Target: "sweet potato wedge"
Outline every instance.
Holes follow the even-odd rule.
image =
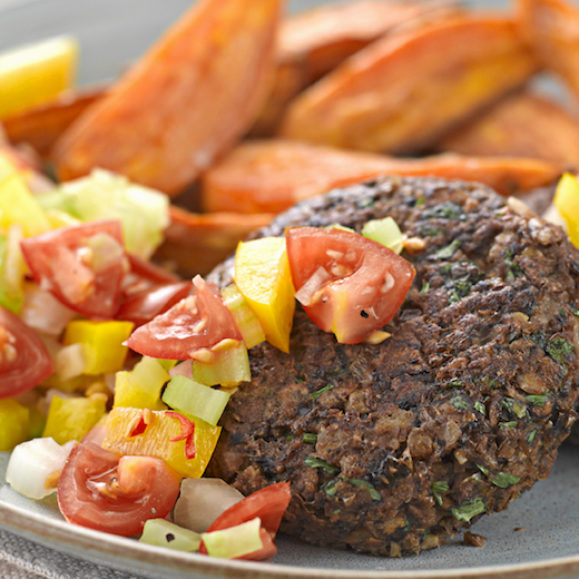
[[[202,206],[209,211],[233,211],[241,213],[277,213],[303,199],[323,193],[333,188],[350,184],[383,174],[410,176],[433,176],[486,183],[504,195],[517,194],[552,182],[563,172],[560,166],[532,159],[463,157],[456,155],[442,155],[422,158],[402,159],[368,153],[348,151],[290,141],[270,140],[243,143],[203,175],[201,183]]]
[[[224,152],[249,128],[266,94],[273,61],[276,33],[283,0],[252,0],[250,9],[246,0],[199,0],[184,16],[111,90],[105,97],[76,121],[57,144],[53,158],[59,175],[63,179],[75,178],[98,166],[123,174],[135,181],[174,195],[194,181],[200,170],[208,166],[216,156]]]
[[[31,146],[41,157],[47,157],[58,139],[71,124],[92,105],[104,96],[106,88],[98,87],[63,94],[53,101],[44,105],[11,116],[2,120],[6,135],[10,142],[17,144],[25,143]]]
[[[379,152],[402,153],[414,152],[432,144],[456,124],[526,81],[538,68],[532,53],[519,37],[514,19],[495,16],[463,16],[378,41],[357,53],[294,100],[282,121],[280,132],[282,137],[347,148]]]
[[[305,88],[335,68],[347,58],[380,37],[395,33],[401,29],[416,26],[458,14],[459,9],[456,3],[446,0],[352,0],[348,2],[330,3],[290,16],[282,22],[276,53],[276,67],[269,95],[250,133],[254,137],[272,136],[290,100]]]
[[[579,121],[558,104],[547,99],[527,92],[523,92],[512,96],[498,103],[485,113],[455,131],[439,143],[438,150],[477,156],[517,156],[542,159],[556,163],[570,169],[579,169]]]
[[[238,242],[244,239],[253,231],[268,224],[273,216],[269,214],[241,215],[234,213],[220,213],[204,214],[192,213],[172,205],[170,209],[170,224],[165,232],[165,241],[155,254],[155,259],[169,264],[174,269],[184,276],[190,276],[198,273],[203,275],[209,272],[214,267],[234,251]]]
[[[518,0],[518,10],[524,34],[530,43],[544,66],[560,75],[569,85],[575,94],[579,98],[579,7],[563,0]]]

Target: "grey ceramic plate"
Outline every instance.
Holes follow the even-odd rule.
[[[550,479],[538,484],[506,512],[491,516],[478,523],[473,530],[488,538],[482,549],[461,546],[461,536],[441,549],[405,559],[387,559],[315,548],[281,537],[279,541],[279,554],[272,563],[225,562],[191,554],[183,554],[144,546],[136,542],[69,525],[62,520],[53,502],[34,503],[21,497],[5,486],[0,486],[0,526],[42,544],[79,557],[150,577],[230,578],[257,577],[270,579],[301,578],[369,577],[373,578],[516,577],[579,576],[579,449],[564,448]],[[113,78],[143,51],[190,4],[187,0],[0,0],[0,49],[62,33],[72,33],[80,40],[82,52],[81,83],[87,83]],[[323,0],[296,0],[289,5],[295,9],[321,4]],[[0,481],[4,480],[5,455],[0,454]],[[485,7],[502,4],[498,2],[478,2]]]

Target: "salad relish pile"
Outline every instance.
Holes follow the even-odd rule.
[[[69,522],[106,532],[129,536],[140,535],[143,541],[225,557],[261,559],[275,554],[274,538],[290,498],[289,483],[279,483],[244,498],[221,481],[201,479],[220,436],[219,420],[236,386],[251,381],[248,349],[264,341],[288,353],[296,297],[314,322],[342,343],[381,342],[389,336],[382,329],[400,307],[415,275],[411,264],[396,254],[403,248],[403,236],[391,218],[368,223],[362,235],[338,226],[326,229],[302,227],[288,229],[285,236],[241,242],[236,252],[234,282],[221,290],[199,276],[184,282],[150,261],[168,223],[168,197],[100,169],[89,176],[33,195],[30,170],[4,153],[0,158],[0,250],[2,353],[0,364],[0,450],[12,451],[6,479],[18,493],[40,500],[56,490],[61,513]],[[208,480],[219,487],[214,498],[181,482]],[[200,513],[216,500],[223,508],[190,525],[191,511]],[[166,520],[172,511],[178,523]]]

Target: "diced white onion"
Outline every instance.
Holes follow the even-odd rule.
[[[34,284],[28,284],[25,289],[24,302],[21,314],[21,319],[29,326],[47,334],[55,336],[60,335],[66,326],[77,314],[65,306],[47,291]]]
[[[56,484],[58,480],[58,474],[62,469],[69,454],[76,442],[72,441],[62,446],[57,443],[51,438],[38,438],[23,443],[15,447],[11,454],[6,473],[6,480],[15,491],[29,498],[37,500],[44,498],[56,490]]]
[[[198,533],[204,532],[215,520],[221,514],[230,507],[244,498],[239,491],[221,479],[209,478],[192,479],[188,478],[182,481],[180,495],[174,507],[173,518],[175,523]]]
[[[190,359],[182,362],[176,365],[168,371],[171,377],[179,375],[186,377],[193,380],[192,365],[192,360]]]
[[[84,352],[84,346],[80,343],[75,343],[60,348],[54,358],[55,369],[59,379],[65,381],[81,375],[85,369],[86,363]]]

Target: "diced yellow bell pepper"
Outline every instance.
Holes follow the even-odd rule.
[[[53,396],[51,402],[45,427],[43,433],[43,437],[52,437],[57,443],[62,444],[72,440],[80,441],[103,416],[106,412],[106,395],[99,394],[88,397],[67,397]]]
[[[114,407],[128,407],[158,410],[167,409],[161,400],[161,391],[165,383],[171,379],[167,370],[161,365],[157,359],[144,356],[131,371],[121,371],[116,373],[115,380]]]
[[[289,340],[295,307],[295,296],[285,245],[285,238],[267,237],[239,243],[236,253],[234,278],[236,286],[258,318],[269,342],[284,352],[289,352]]]
[[[85,362],[84,374],[95,375],[103,373],[113,373],[122,369],[128,350],[123,344],[128,338],[134,326],[133,322],[121,321],[108,321],[74,320],[67,324],[64,339],[65,345],[81,343],[83,347]]]
[[[25,441],[29,438],[29,429],[30,413],[29,409],[13,399],[0,399],[0,451],[10,451],[17,445]]]
[[[5,151],[0,150],[0,184],[8,178],[11,177],[19,172],[17,166],[10,157]]]
[[[50,209],[45,211],[46,216],[49,222],[52,229],[56,229],[64,227],[74,226],[78,225],[82,222],[69,214],[59,210],[55,209]]]
[[[563,175],[558,184],[553,202],[560,214],[566,222],[568,233],[572,243],[579,248],[579,178],[568,173]]]
[[[17,225],[21,226],[24,237],[33,236],[44,233],[50,230],[51,226],[44,212],[30,191],[26,184],[24,176],[16,172],[8,176],[0,181],[0,229],[6,230],[13,225]]]
[[[0,305],[8,309],[14,313],[19,314],[22,308],[24,301],[24,280],[26,268],[20,247],[20,243],[22,238],[22,228],[18,225],[11,225],[5,235],[0,231]]]
[[[78,45],[75,39],[63,36],[46,40],[0,53],[0,93],[2,97],[0,101],[0,118],[25,110],[40,104],[48,102],[73,85],[78,57]]]
[[[210,425],[199,418],[194,418],[195,425],[193,439],[196,451],[194,458],[187,458],[186,449],[186,440],[177,440],[183,437],[183,427],[179,419],[174,416],[178,413],[117,407],[110,412],[106,420],[106,434],[102,447],[123,454],[153,456],[164,460],[181,475],[192,478],[198,478],[202,476],[214,450],[221,430],[220,427]]]

